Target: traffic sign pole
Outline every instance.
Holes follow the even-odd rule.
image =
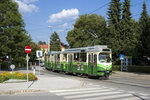
[[[30,46],[26,46],[25,49],[26,54],[27,53],[26,57],[27,65],[27,89],[28,87],[28,80],[29,82],[28,73],[28,54],[31,53],[31,47]]]
[[[123,61],[123,60],[121,60],[121,71],[122,73]]]
[[[28,86],[28,52],[26,57],[27,63],[27,84]],[[27,88],[28,88],[29,87],[27,87]]]
[[[123,65],[124,55],[120,55],[121,65],[121,73],[122,71]]]

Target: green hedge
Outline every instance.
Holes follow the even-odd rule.
[[[120,71],[121,69],[120,65],[113,65],[112,68],[113,71]]]
[[[138,66],[132,65],[134,66],[128,66],[128,72],[135,72],[146,73],[150,73],[150,66]],[[112,68],[113,71],[121,71],[121,65],[113,65]]]
[[[1,70],[8,70],[8,62],[3,62],[1,65]]]
[[[135,72],[146,73],[150,73],[150,66],[128,66],[128,71],[131,72]]]

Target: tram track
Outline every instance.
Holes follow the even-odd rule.
[[[122,76],[120,78],[113,76],[111,76],[109,80],[96,79],[88,78],[88,76],[83,76],[67,75],[61,72],[57,73],[58,72],[53,72],[45,70],[44,71],[43,69],[44,73],[56,76],[58,76],[71,79],[78,80],[85,84],[83,84],[78,87],[75,87],[76,89],[83,88],[95,87],[98,88],[104,86],[110,88],[112,88],[125,91],[129,91],[143,93],[150,93],[150,86],[147,86],[148,84],[146,81],[145,84],[139,79],[139,81],[138,82],[133,79],[129,78],[126,78],[126,80],[124,80],[121,78]]]

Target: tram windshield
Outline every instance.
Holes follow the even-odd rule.
[[[111,61],[111,59],[109,53],[99,53],[99,59],[100,63],[110,63]]]

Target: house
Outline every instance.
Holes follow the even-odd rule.
[[[42,45],[38,45],[42,51],[43,52],[43,56],[47,51],[48,53],[48,44],[44,44]]]
[[[44,44],[42,45],[38,45],[42,51],[43,53],[43,57],[41,58],[44,58],[45,53],[48,52],[48,44]],[[62,51],[63,51],[69,47],[69,46],[63,43],[60,44],[61,50]]]

